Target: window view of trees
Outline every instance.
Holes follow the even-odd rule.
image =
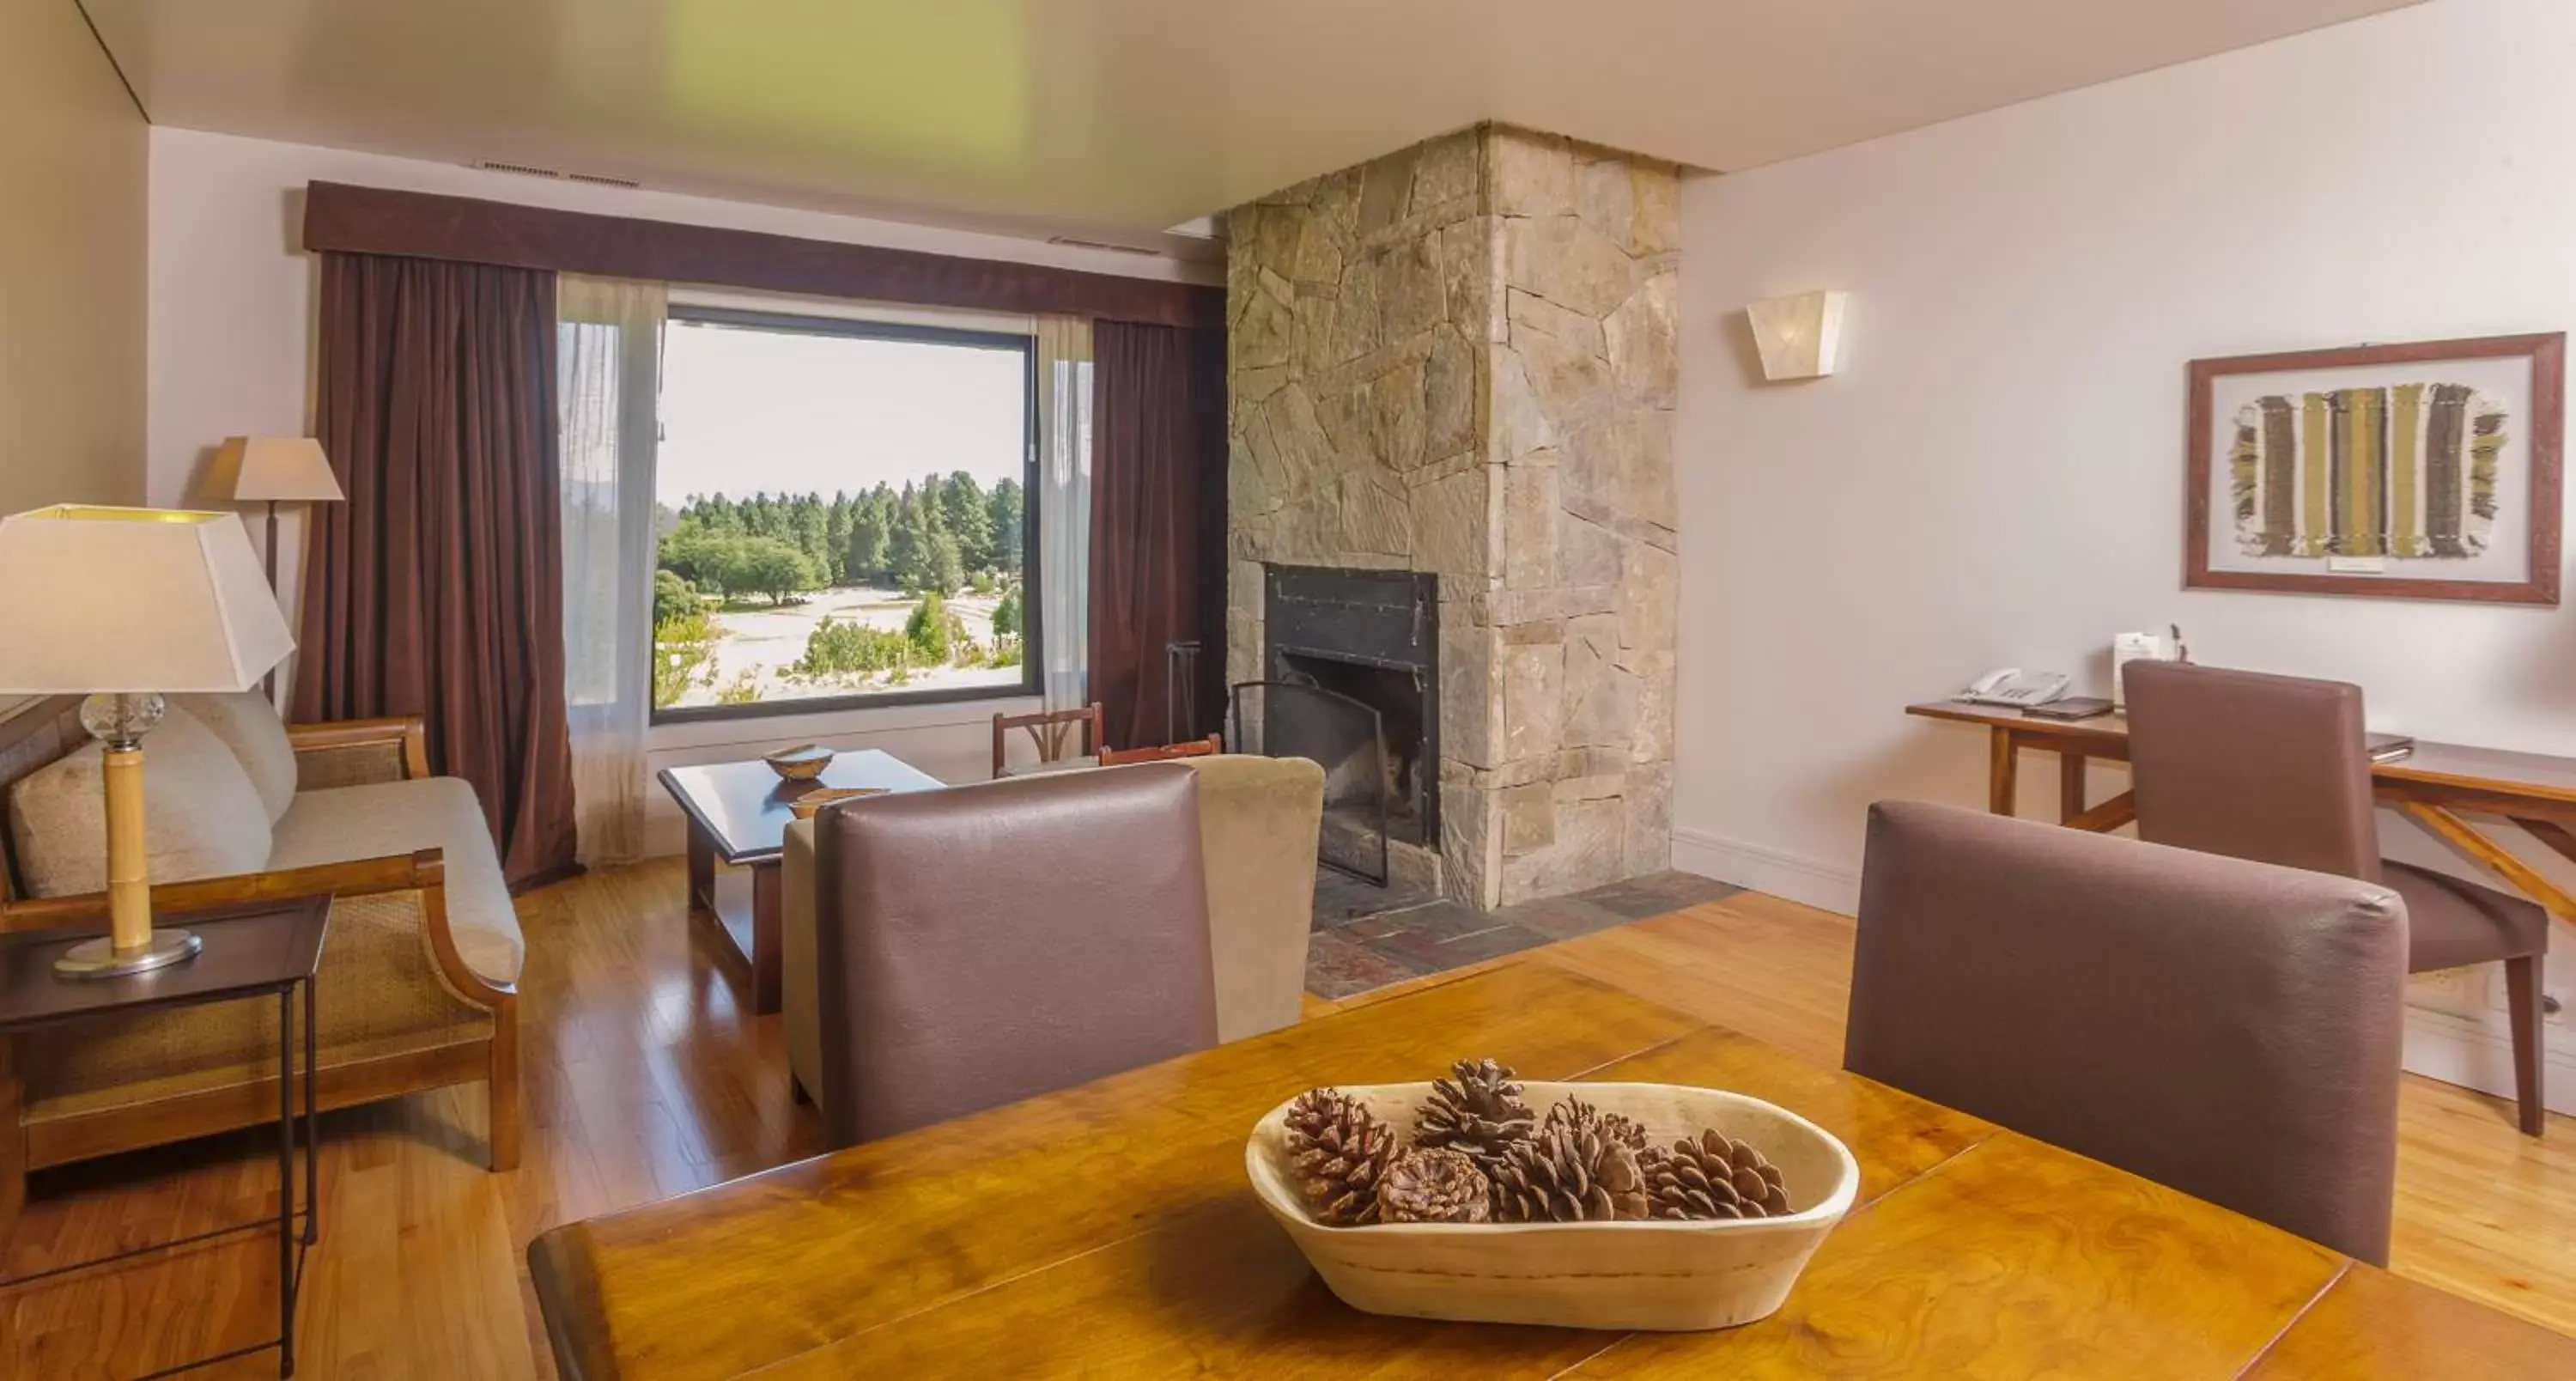
[[[963,470],[856,493],[694,495],[657,513],[658,561],[654,590],[654,705],[739,704],[784,697],[843,695],[896,688],[1015,684],[1021,679],[1025,494],[1019,481],[1004,477],[988,487]]]

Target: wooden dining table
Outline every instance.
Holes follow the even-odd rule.
[[[543,1234],[529,1256],[559,1368],[567,1378],[951,1376],[1583,1377],[1832,1376],[2296,1377],[2576,1376],[2576,1341],[2400,1277],[2217,1206],[1549,965],[1520,964],[1475,973],[1270,1034]],[[1265,1111],[1313,1084],[1418,1081],[1460,1058],[1490,1056],[1534,1079],[1665,1081],[1743,1091],[1797,1111],[1845,1141],[1861,1166],[1860,1198],[1771,1318],[1731,1330],[1662,1334],[1436,1322],[1359,1313],[1335,1299],[1256,1201],[1243,1171],[1245,1137]]]

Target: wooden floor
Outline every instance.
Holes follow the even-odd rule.
[[[325,1118],[323,1240],[309,1263],[298,1375],[325,1378],[512,1378],[552,1375],[522,1260],[526,1242],[543,1227],[714,1183],[815,1150],[810,1112],[790,1104],[777,1019],[749,1020],[680,921],[681,873],[675,861],[584,878],[520,899],[530,952],[523,990],[528,1108],[524,1167],[497,1177],[480,1169],[482,1118],[477,1092],[432,1094]],[[2404,1094],[2395,1269],[2576,1334],[2576,1121],[2559,1117],[2543,1143],[2517,1136],[2501,1102],[2412,1078]],[[1559,964],[1830,1064],[1838,1058],[1852,933],[1847,920],[1753,893],[1493,961]],[[262,1339],[275,1311],[273,1249],[258,1237],[155,1265],[0,1291],[0,1377],[120,1377]],[[247,1135],[146,1153],[39,1176],[26,1218],[0,1259],[10,1277],[48,1265],[273,1211],[269,1148]],[[271,1355],[200,1373],[225,1378],[274,1375]],[[1310,1013],[1382,999],[1386,992],[1310,1004]]]

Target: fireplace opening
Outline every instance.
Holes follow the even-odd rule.
[[[1336,762],[1326,762],[1328,810],[1337,799],[1354,810],[1366,807],[1372,791],[1383,798],[1389,838],[1402,842],[1431,844],[1437,837],[1429,832],[1431,803],[1436,797],[1436,782],[1426,781],[1424,708],[1427,692],[1421,668],[1387,668],[1306,653],[1282,652],[1272,674],[1277,682],[1331,692],[1377,711],[1378,740],[1373,746],[1354,743]],[[1355,779],[1365,773],[1378,779],[1365,784]]]
[[[1326,774],[1327,834],[1375,823],[1381,812],[1386,840],[1438,850],[1440,843],[1439,802],[1438,612],[1435,577],[1427,573],[1274,566],[1267,567],[1265,598],[1265,679],[1277,685],[1310,688],[1375,712],[1376,743],[1307,735],[1309,742],[1333,742],[1335,760],[1322,762]],[[1268,715],[1300,712],[1287,698],[1275,696]]]

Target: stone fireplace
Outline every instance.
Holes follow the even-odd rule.
[[[1578,890],[1668,866],[1671,793],[1675,544],[1670,431],[1677,380],[1674,324],[1679,182],[1671,165],[1527,131],[1482,125],[1296,186],[1229,213],[1229,681],[1305,681],[1371,703],[1387,727],[1391,837],[1413,840],[1412,874],[1462,901],[1488,908]]]

